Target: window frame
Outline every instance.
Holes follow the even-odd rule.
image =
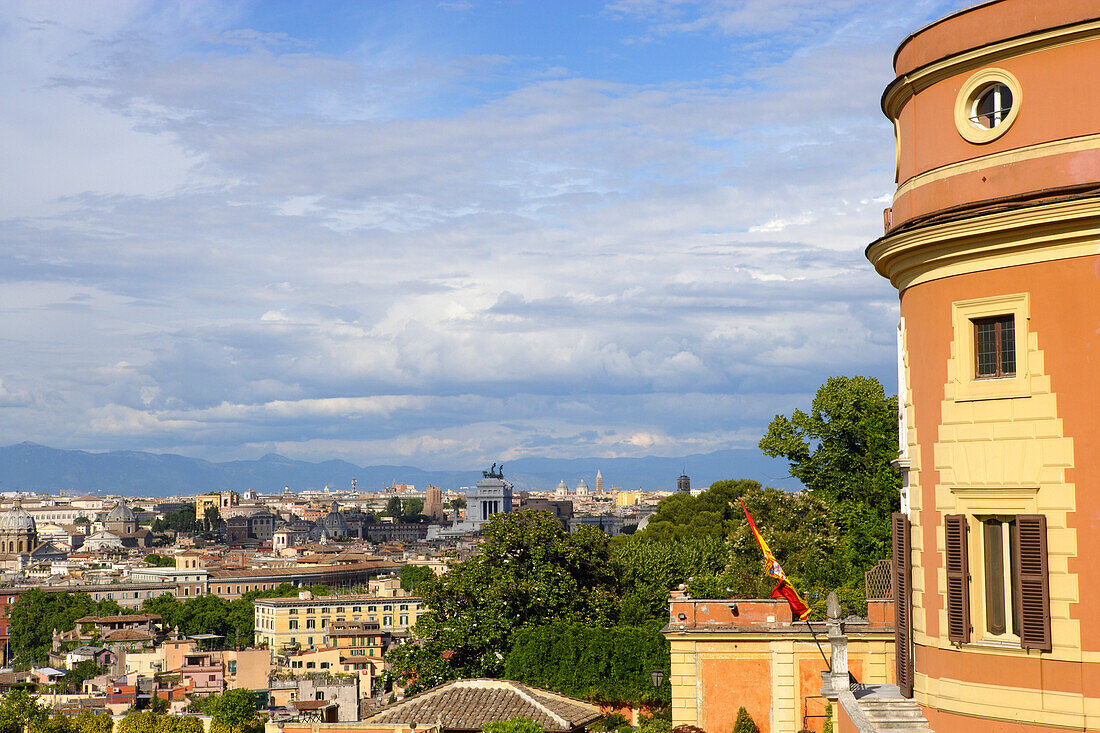
[[[1015,571],[1019,559],[1015,557],[1017,543],[1015,539],[1017,516],[999,514],[995,515],[979,515],[975,517],[981,528],[978,543],[980,550],[976,569],[980,574],[976,596],[981,603],[981,628],[980,641],[1005,643],[1015,647],[1020,645],[1020,603],[1016,593],[1016,582]],[[991,616],[991,597],[994,590],[1000,592],[1004,629],[1000,632],[994,631]],[[992,535],[988,531],[991,522],[998,522],[1001,527],[999,540],[998,557],[991,556]],[[994,563],[1000,563],[995,581],[991,576]]]
[[[1038,510],[1038,486],[1009,485],[994,488],[987,486],[954,486],[950,488],[954,503],[953,510],[944,516],[944,531],[939,548],[947,561],[946,525],[952,515],[965,517],[969,530],[964,549],[965,561],[964,576],[969,578],[965,612],[971,632],[963,639],[950,639],[954,644],[982,647],[1003,652],[1028,654],[1029,650],[1052,651],[1051,591],[1052,579],[1049,557],[1052,551],[1048,537],[1048,518]],[[1019,599],[1018,634],[990,634],[987,624],[984,519],[1014,519],[1018,525],[1015,535],[1016,575],[1009,581],[1013,587],[1005,591],[1014,599]],[[941,616],[942,628],[947,629],[951,602],[946,597]],[[1011,621],[1006,618],[1006,632],[1011,632]],[[941,567],[941,580],[947,567]]]
[[[996,316],[988,316],[971,319],[975,339],[974,350],[975,361],[974,370],[974,379],[999,379],[1014,378],[1017,372],[1015,356],[1015,318],[1013,313]],[[993,336],[992,352],[994,368],[993,373],[982,373],[981,356],[981,327],[987,323],[993,325]],[[1005,358],[1009,350],[1005,348],[1005,323],[1011,323],[1013,327],[1012,331],[1013,344],[1011,349],[1013,360],[1013,368],[1011,372],[1004,368]]]
[[[1028,293],[1016,293],[952,303],[953,343],[950,379],[954,386],[954,401],[972,401],[988,399],[1023,398],[1031,396],[1031,378],[1028,357],[1029,343],[1032,337],[1027,328],[1030,315]],[[1015,336],[1015,374],[1010,376],[993,377],[977,376],[977,336],[975,323],[991,317],[1013,317]]]
[[[1008,71],[998,68],[985,68],[976,72],[963,84],[958,93],[954,107],[954,121],[959,134],[968,142],[979,145],[989,143],[1005,135],[1013,125],[1023,105],[1024,96],[1019,81]],[[991,127],[986,127],[974,119],[978,100],[997,85],[1002,85],[1008,89],[1012,98],[1011,105],[997,124]]]

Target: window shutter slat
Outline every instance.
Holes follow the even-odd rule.
[[[1034,649],[1050,652],[1052,647],[1046,532],[1046,515],[1018,515],[1013,561],[1016,565],[1014,597],[1019,599],[1019,609],[1021,646],[1026,649]]]
[[[967,539],[968,525],[966,515],[945,515],[945,545],[946,555],[948,638],[953,643],[969,643],[971,631],[969,599],[969,585],[968,544]]]
[[[906,697],[913,697],[914,669],[911,628],[911,526],[907,515],[895,512],[892,516],[893,580],[895,610],[896,678],[901,694]]]

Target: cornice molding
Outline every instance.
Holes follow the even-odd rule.
[[[1060,155],[1076,153],[1100,149],[1100,133],[1043,142],[985,155],[943,165],[912,176],[900,185],[894,195],[895,202],[905,194],[925,185],[961,175],[969,174],[989,169]]]
[[[918,227],[882,237],[867,248],[866,255],[879,273],[890,280],[899,291],[916,284],[950,276],[1017,265],[1100,254],[1100,197],[1090,197],[976,216],[945,223]]]
[[[881,109],[888,119],[896,119],[901,108],[912,96],[934,84],[955,75],[1025,54],[1056,47],[1100,38],[1100,19],[1042,31],[988,45],[953,55],[929,64],[897,77],[886,87],[881,100]]]

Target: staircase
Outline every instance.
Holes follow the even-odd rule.
[[[919,706],[913,700],[903,697],[896,685],[875,685],[859,691],[853,691],[853,696],[867,721],[873,726],[873,730],[883,733],[896,731],[904,733],[932,733],[927,721],[924,717]]]

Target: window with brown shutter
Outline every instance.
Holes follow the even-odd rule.
[[[1014,596],[1019,599],[1019,618],[1021,646],[1025,649],[1034,649],[1050,652],[1052,647],[1045,515],[1018,515],[1016,519],[1017,529],[1013,539],[1016,546],[1013,554]]]
[[[911,527],[907,514],[895,512],[892,516],[893,582],[895,609],[896,677],[901,694],[906,697],[913,697],[914,669],[911,629]]]
[[[952,643],[969,643],[971,632],[969,590],[970,575],[969,570],[967,541],[968,525],[966,515],[946,515],[944,519],[945,523],[945,545],[946,555],[948,638]]]

